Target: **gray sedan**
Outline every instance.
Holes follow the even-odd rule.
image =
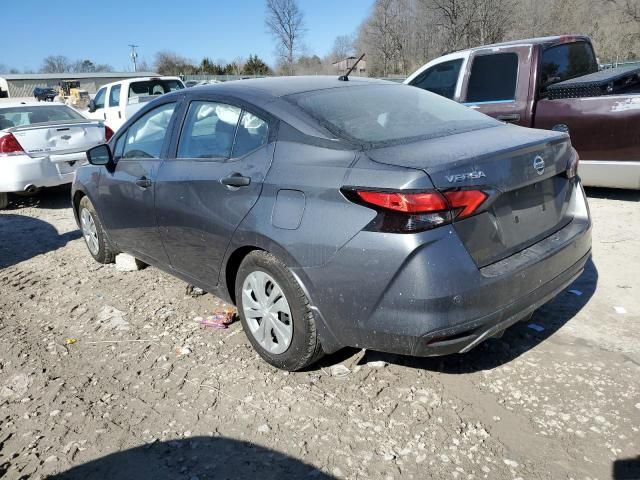
[[[577,172],[578,158],[566,134],[507,125],[422,89],[376,80],[327,77],[291,77],[232,82],[167,94],[146,105],[105,144],[88,151],[90,164],[78,169],[72,194],[74,210],[92,256],[101,263],[111,262],[119,251],[125,252],[236,304],[243,327],[253,347],[270,364],[288,370],[302,369],[326,353],[348,346],[425,356],[464,352],[526,317],[565,288],[582,272],[591,250],[591,220]]]

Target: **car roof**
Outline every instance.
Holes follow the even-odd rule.
[[[582,35],[561,35],[559,36],[552,36],[531,38],[527,39],[515,40],[480,46],[462,50],[459,52],[471,52],[484,49],[518,45],[540,45],[545,48],[551,46],[559,44],[580,41],[584,41],[591,42],[591,40],[588,36]]]
[[[157,80],[176,80],[183,81],[177,76],[155,76],[151,77],[134,77],[116,81],[103,85],[99,88],[109,87],[114,85],[127,83],[134,82],[146,81]]]
[[[25,107],[42,107],[61,106],[70,107],[63,103],[55,102],[51,103],[47,102],[43,103],[30,101],[32,102],[24,102],[0,103],[0,110],[8,108]]]
[[[208,86],[202,86],[200,91],[209,91],[224,94],[234,95],[238,94],[243,95],[250,91],[256,96],[275,98],[306,92],[336,88],[344,88],[375,84],[395,84],[391,82],[363,77],[349,77],[348,81],[339,81],[337,75],[330,76],[305,76],[271,77],[230,81]]]

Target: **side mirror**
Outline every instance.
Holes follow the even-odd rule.
[[[90,164],[100,166],[108,166],[113,164],[113,157],[110,149],[107,144],[102,144],[92,148],[86,152],[87,158]]]
[[[92,113],[96,111],[96,105],[94,100],[92,98],[89,103],[88,111]]]

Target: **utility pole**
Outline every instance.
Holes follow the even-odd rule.
[[[138,55],[135,49],[138,48],[138,45],[130,44],[127,46],[131,47],[131,51],[130,56],[133,63],[134,71],[135,72],[137,72],[137,59]]]

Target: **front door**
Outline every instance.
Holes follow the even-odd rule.
[[[105,108],[105,123],[109,125],[115,132],[122,124],[122,117],[120,105],[121,92],[122,84],[116,84],[109,87],[107,98],[107,104]]]
[[[101,211],[99,213],[104,225],[119,248],[151,263],[169,263],[158,233],[154,212],[154,185],[160,165],[167,149],[171,121],[177,105],[174,101],[159,106],[148,112],[136,121],[124,132],[118,135],[114,150],[115,169],[111,172],[107,170],[103,171],[100,180]]]
[[[203,285],[216,286],[222,260],[234,231],[258,199],[262,188],[262,184],[273,154],[273,144],[269,144],[269,126],[267,121],[259,116],[227,103],[204,100],[195,100],[189,105],[173,157],[162,164],[156,180],[156,215],[161,237],[173,268]]]

